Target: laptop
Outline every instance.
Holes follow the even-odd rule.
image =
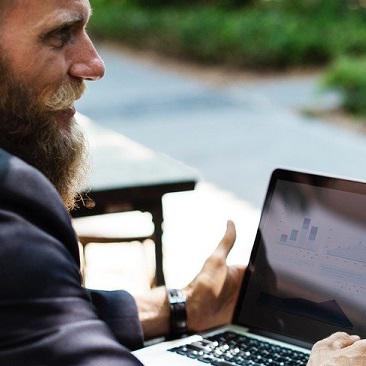
[[[247,272],[242,284],[233,319],[230,325],[175,341],[166,342],[145,348],[134,353],[146,366],[192,366],[197,365],[236,366],[241,365],[264,366],[306,365],[313,343],[337,331],[341,331],[366,337],[366,183],[287,170],[279,169],[272,173],[260,221]]]

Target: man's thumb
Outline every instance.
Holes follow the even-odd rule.
[[[230,219],[227,223],[227,228],[224,236],[220,242],[217,248],[217,250],[220,254],[226,258],[230,252],[235,242],[236,238],[236,233],[235,224]]]

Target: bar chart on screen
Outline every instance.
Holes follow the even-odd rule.
[[[316,240],[318,235],[319,227],[312,224],[312,219],[308,217],[305,217],[299,227],[300,228],[292,228],[289,233],[283,233],[280,235],[279,242],[280,245],[285,245],[294,247],[299,248],[310,251],[315,252],[318,248]]]

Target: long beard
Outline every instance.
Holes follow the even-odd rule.
[[[72,120],[67,130],[61,128],[55,118],[56,111],[64,109],[73,104],[74,101],[80,97],[84,89],[83,83],[65,83],[54,92],[44,90],[40,93],[36,94],[29,88],[10,78],[9,68],[0,62],[0,147],[17,156],[42,172],[57,189],[67,209],[72,210],[75,206],[87,175],[88,163],[86,143],[84,137],[75,120]]]

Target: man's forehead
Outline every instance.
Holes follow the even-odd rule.
[[[27,23],[32,22],[34,27],[38,28],[39,27],[51,26],[57,23],[68,22],[76,19],[85,20],[89,18],[91,11],[89,0],[19,0],[12,6],[11,15],[13,17],[18,17],[20,20],[25,18]]]

